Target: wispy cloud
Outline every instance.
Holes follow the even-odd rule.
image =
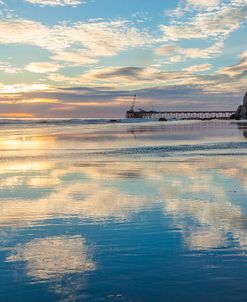
[[[0,84],[0,90],[1,94],[15,94],[27,92],[34,91],[45,91],[50,89],[49,85],[37,83],[27,84],[12,84],[5,85],[1,83]]]
[[[58,82],[65,82],[76,85],[81,85],[89,87],[105,86],[117,89],[140,89],[140,87],[151,87],[177,85],[180,86],[185,84],[190,85],[205,85],[217,80],[217,77],[212,78],[202,73],[212,67],[210,63],[205,64],[194,65],[189,68],[185,68],[182,70],[165,70],[157,68],[145,67],[125,67],[117,66],[111,67],[93,68],[82,74],[75,77],[70,77],[58,74],[51,74],[48,79]],[[202,74],[194,75],[195,72]]]
[[[228,67],[224,67],[219,70],[219,73],[222,74],[227,75],[231,77],[242,77],[247,75],[247,51],[246,51],[242,53],[240,62],[232,66]]]
[[[170,62],[174,62],[174,58],[176,62],[183,61],[188,58],[192,59],[201,58],[212,58],[217,56],[222,53],[224,47],[224,43],[221,39],[209,47],[203,48],[199,48],[195,47],[191,48],[190,47],[184,48],[177,44],[165,44],[155,50],[155,54],[159,56],[162,56],[167,58],[165,62],[169,63]]]
[[[14,74],[20,71],[22,69],[12,66],[10,63],[6,62],[0,62],[0,71],[2,71],[6,73]]]
[[[176,41],[186,39],[202,39],[222,37],[222,35],[226,37],[232,32],[240,28],[242,22],[247,19],[247,6],[246,2],[238,2],[233,1],[229,3],[231,4],[221,6],[216,8],[213,12],[209,11],[201,12],[197,13],[194,17],[189,18],[189,20],[180,22],[174,25],[161,25],[160,27],[164,34],[164,37],[169,40]]]
[[[61,66],[59,64],[47,62],[33,62],[29,64],[24,68],[27,70],[31,72],[38,73],[42,73],[55,72],[59,70]]]
[[[185,4],[189,5],[193,6],[193,7],[202,9],[214,7],[220,4],[220,0],[199,0],[201,1],[195,0],[188,0],[186,1],[187,3]]]
[[[206,71],[212,68],[212,65],[208,63],[204,64],[194,65],[184,69],[185,71],[193,73],[196,72]]]
[[[160,25],[160,28],[163,33],[166,44],[156,50],[156,54],[166,56],[173,54],[169,61],[174,62],[183,61],[187,58],[209,58],[218,56],[224,51],[224,42],[232,33],[240,28],[243,22],[247,20],[247,2],[244,0],[232,0],[227,2],[215,0],[200,1],[192,0],[187,0],[185,1],[181,1],[175,10],[169,12],[169,14],[172,18],[170,24]],[[192,47],[184,48],[177,44],[170,47],[170,42],[186,41],[196,41],[200,40],[208,42],[211,42],[212,46],[208,47]]]
[[[80,0],[23,0],[25,1],[33,4],[37,4],[41,6],[76,6],[85,2],[86,1]]]
[[[23,19],[12,20],[6,19],[0,22],[0,44],[12,44],[32,45],[47,49],[54,54],[52,58],[58,61],[65,61],[72,62],[79,65],[88,63],[97,62],[97,57],[113,56],[132,47],[141,47],[151,43],[150,37],[147,33],[136,28],[128,20],[123,20],[92,22],[83,23],[79,22],[72,24],[60,24],[53,26],[48,26],[40,22]]]

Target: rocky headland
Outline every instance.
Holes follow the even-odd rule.
[[[231,117],[233,119],[247,119],[247,92],[246,92],[244,97],[243,100],[243,105],[240,105],[237,110]]]

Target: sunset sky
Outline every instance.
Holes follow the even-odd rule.
[[[137,107],[160,110],[212,109],[233,110],[242,102],[243,95],[247,89],[247,0],[84,0],[0,0],[0,117],[121,117],[129,107],[133,95],[137,94]]]

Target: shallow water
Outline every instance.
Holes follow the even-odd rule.
[[[60,125],[6,124],[1,128],[0,149],[0,301],[168,301],[246,301],[247,247],[247,160],[247,141],[245,135],[245,123],[236,124],[229,121],[212,121],[208,122],[129,123],[113,125],[105,124]]]

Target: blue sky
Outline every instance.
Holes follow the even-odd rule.
[[[246,34],[247,0],[154,0],[16,0],[0,0],[0,116],[65,117],[123,116],[131,101],[131,95],[138,94],[138,107],[167,110],[174,109],[234,109],[241,102],[242,96],[247,88],[247,49]]]

